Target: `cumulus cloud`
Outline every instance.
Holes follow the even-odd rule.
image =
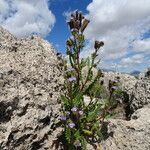
[[[87,15],[91,22],[90,23],[86,33],[86,37],[91,41],[88,43],[90,43],[97,39],[98,40],[103,40],[105,44],[100,56],[103,60],[103,65],[106,66],[110,63],[110,66],[115,63],[122,63],[121,61],[124,57],[124,61],[130,61],[130,58],[126,59],[127,55],[133,51],[144,52],[143,56],[144,58],[150,49],[148,48],[150,39],[146,40],[146,39],[141,40],[142,37],[144,33],[148,32],[150,28],[150,0],[115,0],[94,0],[88,5],[87,9],[89,13]],[[86,53],[90,53],[92,49],[86,49]],[[131,59],[135,59],[134,57]],[[90,47],[89,45],[87,46]]]
[[[75,11],[65,11],[63,14],[63,15],[66,19],[66,21],[69,21],[70,19],[71,14]]]
[[[150,58],[146,57],[142,54],[135,54],[135,55],[128,57],[130,56],[121,59],[120,63],[117,65],[118,69],[124,69],[124,71],[128,72],[132,72],[134,70],[144,70],[144,69],[149,67],[150,62],[149,60]]]
[[[137,54],[131,57],[127,57],[122,59],[121,61],[121,65],[124,67],[128,67],[130,65],[140,64],[143,63],[144,57],[142,54]]]
[[[9,9],[9,7],[8,3],[4,0],[0,0],[0,14],[2,14],[4,15],[0,15],[0,20],[1,22],[3,18],[4,20],[4,16],[5,16],[9,15],[7,14]]]
[[[132,47],[134,51],[143,52],[149,53],[150,55],[150,38],[146,38],[148,39],[138,40],[134,41],[132,45],[134,47]]]
[[[49,9],[48,6],[48,0],[4,0],[0,0],[0,25],[1,25],[15,35],[20,37],[24,37],[33,34],[37,34],[42,36],[46,36],[51,30],[55,22],[55,17]]]

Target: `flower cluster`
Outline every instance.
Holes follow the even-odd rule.
[[[67,127],[73,128],[77,125],[75,125],[76,121],[77,120],[81,119],[79,118],[82,117],[84,112],[82,111],[84,110],[81,110],[77,107],[73,107],[73,109],[72,107],[70,111],[67,111],[64,113],[65,115],[60,116],[60,120],[65,124],[69,126]]]
[[[81,12],[76,11],[75,13],[71,14],[71,18],[69,23],[68,21],[69,26],[71,30],[71,31],[75,31],[79,32],[79,31],[83,33],[85,29],[89,23],[90,21],[84,18],[84,17]]]

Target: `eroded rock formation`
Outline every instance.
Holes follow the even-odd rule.
[[[108,128],[108,133],[109,137],[104,141],[101,142],[101,148],[104,150],[146,150],[150,149],[150,105],[146,105],[146,106],[134,112],[133,116],[132,114],[132,118],[130,121],[120,120],[119,119],[111,120],[109,125]]]
[[[41,149],[39,150],[49,149],[54,135],[51,134],[54,121],[58,117],[59,111],[60,106],[58,102],[63,87],[62,66],[62,62],[61,57],[57,54],[49,43],[38,37],[33,36],[25,39],[17,39],[12,35],[2,28],[0,28],[0,150],[34,150]]]

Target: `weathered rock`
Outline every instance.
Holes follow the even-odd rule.
[[[129,95],[132,94],[134,88],[137,81],[137,79],[133,76],[126,74],[119,73],[109,72],[104,72],[104,82],[106,86],[108,85],[108,81],[110,80],[114,80],[118,77],[121,79],[119,79],[121,86],[122,90],[127,92]]]
[[[148,68],[143,72],[141,74],[140,72],[139,79],[150,79],[150,67]]]
[[[104,150],[146,150],[150,149],[150,105],[145,106],[145,107],[138,110],[132,115],[132,119],[130,121],[120,120],[118,119],[110,120],[110,123],[108,127],[108,138],[104,141],[101,142],[101,149]]]
[[[150,79],[147,77],[146,76],[142,78],[138,79],[133,76],[127,74],[123,74],[119,73],[107,72],[109,73],[104,73],[104,82],[105,86],[108,86],[108,81],[110,80],[114,80],[118,75],[120,78],[121,90],[124,91],[125,100],[128,106],[128,108],[131,114],[136,110],[143,107],[143,106],[148,104],[149,102],[150,104]]]
[[[52,127],[55,120],[58,116],[60,107],[59,100],[60,94],[62,91],[63,86],[62,65],[62,61],[61,57],[57,55],[51,45],[47,42],[38,37],[32,37],[24,39],[18,39],[14,37],[2,28],[0,28],[0,150],[34,150],[41,149],[39,150],[50,149],[51,142],[55,137],[56,132],[51,132],[53,131]]]
[[[133,112],[138,109],[143,107],[145,105],[150,104],[150,79],[146,78],[144,79],[142,79],[138,80],[134,87],[132,94],[131,100],[130,100],[131,102],[130,107]]]
[[[0,150],[52,150],[51,146],[53,141],[60,132],[61,128],[54,130],[54,123],[58,118],[60,106],[59,101],[60,95],[63,91],[63,84],[64,80],[62,74],[63,74],[62,61],[61,57],[57,55],[51,45],[47,42],[38,37],[33,36],[25,39],[18,39],[2,28],[0,26],[0,115]],[[150,149],[150,85],[150,81],[148,76],[138,80],[134,77],[126,74],[118,74],[109,72],[104,74],[104,82],[107,86],[109,80],[115,79],[115,77],[119,76],[123,90],[127,93],[128,99],[128,104],[133,113],[129,122],[121,119],[111,119],[108,128],[108,135],[106,139],[100,143],[102,150],[146,150]],[[93,148],[90,144],[87,150],[92,150]],[[85,100],[89,101],[88,97],[85,96]],[[87,73],[85,68],[83,72]]]

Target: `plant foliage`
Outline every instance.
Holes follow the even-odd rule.
[[[90,21],[85,18],[80,12],[76,11],[75,13],[71,14],[71,18],[68,23],[71,33],[71,37],[67,40],[66,45],[67,45],[67,49],[66,53],[70,61],[65,63],[65,73],[64,73],[66,93],[61,97],[62,111],[62,116],[60,116],[61,125],[63,128],[62,134],[65,145],[68,150],[72,150],[79,149],[86,150],[87,142],[91,142],[98,141],[102,137],[101,131],[105,118],[109,115],[109,111],[112,107],[112,96],[116,89],[116,82],[110,80],[109,87],[109,92],[108,96],[104,99],[100,97],[102,90],[103,92],[102,86],[100,83],[100,79],[102,75],[101,70],[98,70],[96,75],[94,75],[93,69],[97,67],[99,61],[96,61],[100,49],[105,44],[101,41],[95,41],[94,46],[94,51],[90,57],[83,59],[80,55],[85,45],[85,41],[84,32]],[[83,75],[82,70],[87,66],[87,75],[85,76]],[[87,103],[84,97],[85,95],[90,98],[90,102]]]

